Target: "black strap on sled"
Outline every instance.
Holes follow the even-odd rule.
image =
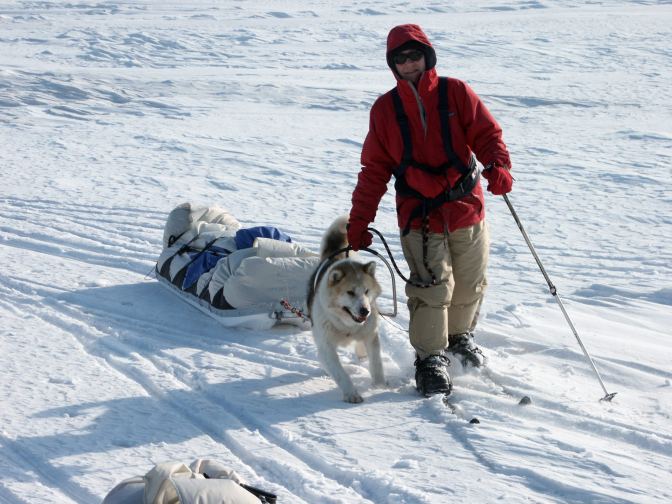
[[[405,236],[410,230],[411,222],[420,217],[425,221],[431,212],[442,206],[446,202],[457,200],[471,193],[478,180],[477,165],[473,154],[467,166],[454,152],[449,118],[452,114],[448,104],[448,79],[444,77],[439,77],[439,96],[438,109],[444,150],[449,161],[437,167],[418,162],[413,159],[413,150],[411,133],[409,121],[404,109],[398,90],[394,88],[391,92],[397,119],[403,142],[403,151],[401,163],[393,171],[395,178],[395,189],[399,194],[419,200],[420,202],[411,213],[402,233]],[[408,185],[405,175],[409,165],[434,175],[444,175],[450,167],[457,169],[462,175],[454,186],[446,189],[443,193],[433,198],[428,198]]]
[[[193,238],[183,245],[175,252],[168,258],[164,261],[161,269],[159,272],[158,265],[158,260],[155,268],[158,274],[166,278],[170,281],[170,277],[169,273],[170,265],[172,261],[176,256],[188,251],[190,249],[190,245],[200,237],[197,233]],[[183,232],[177,237],[171,235],[168,243],[169,247],[174,245],[177,240],[185,233]]]
[[[195,241],[201,237],[197,235],[184,245],[183,245],[164,262],[162,268],[158,273],[163,277],[182,290],[190,291],[191,288],[183,289],[183,282],[189,267],[204,254],[209,251],[222,236],[217,237],[206,243],[203,248],[194,250],[190,245]],[[192,251],[198,252],[192,256],[189,261],[182,265],[178,273],[172,279],[170,276],[170,268],[172,260],[177,256]],[[225,256],[232,252],[222,248],[221,251]],[[207,290],[209,284],[213,277],[211,277],[203,290]],[[194,283],[191,293],[196,295]]]

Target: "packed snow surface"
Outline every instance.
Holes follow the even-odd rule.
[[[120,479],[145,473],[158,461],[209,458],[228,464],[253,485],[278,493],[281,503],[597,502],[672,502],[672,341],[672,6],[669,1],[483,0],[385,2],[381,1],[32,1],[0,0],[0,496],[0,503],[98,503]],[[487,194],[487,217],[492,235],[489,287],[476,337],[489,361],[483,372],[452,365],[455,411],[415,393],[403,287],[399,287],[400,315],[381,326],[388,388],[372,389],[366,365],[347,349],[341,355],[366,401],[348,405],[319,365],[309,329],[285,324],[267,331],[226,328],[166,290],[150,273],[161,250],[162,228],[171,209],[183,202],[224,206],[245,225],[273,224],[314,250],[333,217],[348,212],[372,102],[396,82],[385,63],[385,38],[391,26],[409,22],[421,24],[437,48],[439,74],[465,79],[484,100],[504,129],[516,180],[510,198],[609,392],[618,392],[613,402],[599,402],[604,392],[566,322],[502,198]],[[383,200],[374,226],[386,236],[403,268],[391,189]],[[385,268],[379,268],[383,308],[392,307],[392,287]],[[524,395],[532,399],[530,406],[517,405]]]

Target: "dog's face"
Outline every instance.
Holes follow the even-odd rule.
[[[346,326],[357,326],[365,323],[371,314],[375,300],[380,295],[381,289],[375,278],[375,262],[363,264],[348,260],[335,264],[328,272],[328,286],[329,306],[332,310],[333,315],[340,319]]]

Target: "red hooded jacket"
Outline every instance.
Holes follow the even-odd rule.
[[[438,77],[435,69],[436,55],[427,37],[419,26],[408,24],[392,28],[387,41],[387,60],[397,80],[397,89],[410,124],[414,161],[437,167],[449,161],[443,145],[438,107]],[[361,156],[362,167],[352,198],[351,221],[359,220],[368,224],[374,221],[379,203],[386,190],[395,168],[401,163],[404,145],[398,124],[391,91],[378,98],[371,109],[369,131],[365,140]],[[448,88],[448,102],[453,150],[467,166],[473,152],[484,166],[491,164],[510,167],[509,153],[502,139],[502,130],[475,92],[466,83],[449,77]],[[479,223],[484,217],[484,200],[482,187],[479,181],[471,193],[460,199],[448,202],[429,215],[429,227],[432,232],[452,231]],[[411,83],[400,78],[390,57],[396,48],[413,41],[421,43],[425,54],[426,69],[417,83],[417,90]],[[462,175],[456,167],[450,167],[444,175],[434,175],[410,166],[405,175],[408,185],[430,199],[453,185]],[[405,228],[412,210],[419,204],[418,200],[396,194],[399,228]],[[411,229],[421,228],[421,218],[411,221]],[[422,120],[421,106],[424,110],[426,130]]]

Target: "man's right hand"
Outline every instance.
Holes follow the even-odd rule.
[[[358,251],[362,248],[370,247],[373,237],[371,233],[367,231],[368,223],[361,220],[354,219],[349,222],[347,226],[347,237],[349,244],[354,251]]]

